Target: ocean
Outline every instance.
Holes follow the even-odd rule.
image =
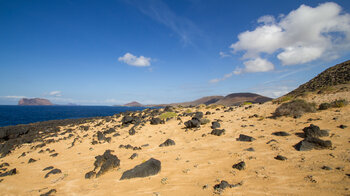
[[[134,111],[146,109],[146,107],[134,107],[112,106],[26,106],[4,105],[0,105],[0,127],[12,125],[26,124],[43,121],[65,119],[71,119],[91,117],[106,116],[111,116],[118,113],[128,111]]]

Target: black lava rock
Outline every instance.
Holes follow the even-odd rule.
[[[224,134],[225,134],[225,129],[216,129],[212,130],[210,134],[218,136],[220,136]]]
[[[191,119],[193,120],[186,121],[184,124],[186,127],[187,128],[199,128],[201,124],[200,120],[196,119]]]
[[[238,163],[233,165],[232,168],[234,168],[240,170],[244,170],[246,166],[245,162],[243,161],[242,161]]]
[[[89,171],[91,172],[87,172],[85,175],[85,179],[90,179],[96,176],[96,172],[94,171]]]
[[[52,170],[45,175],[45,178],[47,178],[52,174],[57,174],[62,173],[60,169],[54,169]]]
[[[153,125],[164,124],[164,121],[159,118],[153,118],[150,120],[150,124]]]
[[[215,121],[216,122],[212,122],[212,124],[211,128],[214,129],[220,128],[221,124],[220,126],[220,123]]]
[[[137,153],[133,153],[130,157],[129,159],[133,159],[137,157],[139,155]]]
[[[255,140],[255,138],[253,138],[253,137],[242,134],[241,135],[240,133],[239,138],[235,139],[238,141],[251,142]]]
[[[215,191],[222,191],[227,188],[233,188],[239,186],[243,185],[241,184],[243,183],[233,184],[229,184],[227,181],[223,180],[220,182],[220,184],[213,185],[215,186],[213,187]]]
[[[175,142],[173,140],[169,139],[166,140],[166,141],[159,145],[159,147],[162,147],[175,145]]]
[[[274,157],[276,160],[280,160],[283,161],[287,160],[287,158],[281,155],[276,155],[278,156]]]
[[[45,168],[41,171],[43,171],[50,170],[54,168],[53,166],[49,166]]]
[[[28,163],[32,163],[37,161],[36,160],[31,158],[28,160]]]
[[[47,192],[43,194],[40,194],[40,196],[50,196],[58,191],[55,190],[57,189],[52,189]]]
[[[324,130],[320,130],[320,128],[319,127],[312,124],[308,127],[305,127],[303,130],[303,131],[305,135],[305,137],[312,137],[316,138],[320,137],[329,136],[329,135],[328,131]]]
[[[10,176],[13,175],[17,174],[17,172],[16,168],[12,169],[11,170],[4,173],[0,173],[0,177]]]
[[[135,135],[136,132],[133,126],[129,131],[129,135]]]
[[[120,166],[120,161],[117,156],[111,154],[111,150],[106,150],[103,155],[99,155],[95,157],[96,161],[95,159],[94,165],[95,167],[93,171],[96,171],[97,168],[100,167],[100,170],[97,172],[96,177],[98,177],[108,171],[116,167]]]
[[[328,166],[324,166],[320,169],[327,170],[332,170],[332,168]]]
[[[145,177],[155,175],[159,173],[161,169],[161,163],[160,161],[153,158],[152,158],[147,161],[141,164],[136,166],[132,169],[125,171],[120,179],[121,180],[135,178],[141,177]]]
[[[327,149],[332,147],[332,142],[329,140],[322,140],[318,138],[312,138],[309,137],[301,141],[297,144],[296,143],[295,148],[299,151],[308,151],[314,149]]]
[[[273,134],[271,135],[280,136],[290,136],[290,134],[286,132],[282,131],[278,132],[271,133]]]

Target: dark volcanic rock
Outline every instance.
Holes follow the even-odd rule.
[[[239,186],[243,185],[241,184],[243,183],[233,184],[229,184],[227,181],[223,180],[220,182],[220,184],[213,185],[215,186],[213,187],[215,191],[222,191],[227,188],[233,188]]]
[[[253,137],[242,134],[241,134],[238,136],[240,137],[235,140],[240,141],[251,142],[255,140],[255,138],[253,138]]]
[[[201,112],[196,112],[193,117],[195,119],[201,120],[199,119],[203,118],[203,113]]]
[[[191,119],[193,120],[186,121],[184,124],[186,127],[187,128],[199,128],[201,124],[200,120],[196,119]]]
[[[129,135],[135,135],[136,133],[135,129],[134,128],[133,126],[129,131]]]
[[[332,170],[332,168],[328,166],[324,166],[320,169],[327,170]]]
[[[212,122],[212,124],[211,128],[214,129],[220,128],[220,123],[215,121],[216,122]]]
[[[32,163],[37,161],[36,160],[31,158],[28,160],[28,163]]]
[[[251,147],[246,149],[245,150],[245,151],[254,152],[255,150],[255,149]]]
[[[159,147],[162,147],[175,145],[175,142],[173,140],[169,139],[166,140],[166,141],[159,145]]]
[[[246,166],[245,162],[243,161],[242,161],[238,163],[233,165],[232,168],[234,168],[240,170],[244,170]]]
[[[287,158],[281,155],[277,155],[276,157],[273,157],[277,160],[281,160],[282,161],[287,160]]]
[[[295,148],[299,151],[308,151],[314,149],[327,149],[332,147],[332,142],[329,140],[322,140],[318,138],[315,138],[309,137],[301,141],[297,144],[296,143]]]
[[[57,189],[51,189],[51,190],[45,193],[40,195],[41,196],[50,196],[58,191],[55,190]]]
[[[132,169],[125,171],[120,179],[121,180],[135,178],[141,177],[145,177],[155,175],[159,173],[161,169],[161,163],[160,161],[153,158],[152,158],[147,161],[141,164],[136,166]]]
[[[305,137],[313,137],[317,138],[320,137],[329,136],[329,135],[328,131],[324,130],[320,130],[320,128],[319,127],[312,124],[308,127],[305,127],[303,130],[303,131],[305,135]]]
[[[225,134],[225,129],[216,129],[212,130],[210,134],[218,136],[220,136],[224,134]]]
[[[109,129],[103,132],[103,134],[109,134],[117,131],[113,128],[109,128]]]
[[[153,125],[164,124],[164,121],[159,118],[153,118],[150,120],[150,124]]]
[[[96,173],[96,177],[98,177],[108,171],[116,167],[120,166],[120,161],[117,156],[111,154],[112,151],[110,150],[106,150],[103,155],[99,155],[95,157],[96,161],[95,159],[94,165],[95,167],[93,171],[88,172],[85,176],[85,178],[90,177],[88,178],[92,177],[96,170],[97,169],[100,167],[100,170]]]
[[[0,168],[11,166],[6,162],[1,164],[0,163]]]
[[[140,118],[135,116],[124,116],[122,120],[122,125],[126,125],[133,124],[137,125],[138,124],[141,122]]]
[[[278,132],[271,133],[273,134],[271,135],[280,136],[290,136],[290,134],[286,132],[282,131]]]
[[[0,173],[0,177],[10,176],[13,175],[17,174],[17,171],[15,167],[14,169],[12,169],[4,173]]]
[[[54,168],[53,166],[49,166],[45,168],[44,167],[43,171],[50,170]]]
[[[129,159],[133,159],[137,157],[139,155],[137,153],[133,153],[130,157]]]
[[[57,174],[62,173],[61,170],[56,168],[57,169],[54,169],[49,172],[45,175],[45,178],[47,178],[52,174]]]
[[[85,174],[85,179],[89,179],[95,177],[96,176],[96,172],[95,171],[91,171]]]

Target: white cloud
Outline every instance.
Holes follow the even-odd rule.
[[[51,96],[58,97],[62,96],[61,91],[53,91],[48,94]]]
[[[219,54],[221,58],[229,57],[230,55],[224,52],[220,51]]]
[[[233,77],[231,76],[235,73],[233,72],[226,74],[221,78],[219,78],[213,79],[208,82],[213,83],[217,83],[221,81],[223,81],[231,77]]]
[[[256,21],[259,23],[264,23],[266,25],[275,23],[275,18],[272,16],[270,15],[266,15],[261,17]]]
[[[129,65],[133,66],[144,67],[149,66],[151,65],[150,60],[151,62],[151,58],[146,57],[142,56],[138,57],[131,54],[132,53],[127,53],[123,56],[118,58],[118,61],[123,62]]]
[[[307,63],[325,57],[339,57],[341,53],[350,49],[350,15],[342,12],[342,8],[336,3],[329,2],[321,4],[316,7],[311,7],[306,5],[302,5],[297,9],[292,11],[287,15],[280,15],[277,22],[273,16],[263,16],[258,19],[259,26],[252,31],[246,31],[238,35],[238,41],[230,46],[234,52],[243,51],[243,59],[246,59],[244,71],[254,70],[263,72],[273,70],[273,66],[261,66],[261,63],[254,63],[262,55],[270,57],[276,55],[283,65],[294,65]]]
[[[0,96],[1,98],[8,99],[17,99],[26,98],[26,96]]]

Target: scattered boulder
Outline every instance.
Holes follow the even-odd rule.
[[[271,133],[273,134],[271,135],[280,136],[290,136],[290,134],[286,132],[282,131],[278,132]]]
[[[295,148],[299,151],[308,151],[314,149],[327,149],[332,147],[332,142],[329,140],[322,140],[318,138],[308,137],[306,138],[295,145]]]
[[[95,167],[93,171],[88,172],[85,176],[85,178],[89,178],[95,175],[93,175],[100,166],[100,170],[96,173],[96,177],[98,177],[108,171],[116,167],[119,167],[120,165],[120,161],[117,156],[111,154],[112,151],[110,150],[106,150],[103,155],[99,155],[95,157],[96,161],[95,159],[94,165]]]
[[[133,153],[130,157],[129,159],[133,160],[133,159],[137,157],[139,155],[137,153]]]
[[[159,145],[159,147],[162,147],[175,145],[175,142],[173,140],[169,139],[166,140],[166,141]]]
[[[0,163],[0,168],[11,166],[6,162],[1,164]]]
[[[52,189],[47,192],[43,194],[40,194],[40,196],[50,196],[58,191],[55,190],[57,189]]]
[[[109,129],[103,132],[103,134],[109,134],[117,131],[113,128],[109,128]]]
[[[155,175],[159,173],[161,169],[161,163],[160,161],[153,158],[152,158],[147,161],[141,164],[136,166],[132,169],[125,171],[120,179],[121,180],[134,178],[151,176]]]
[[[122,125],[126,125],[126,126],[130,124],[134,124],[136,125],[140,123],[141,121],[139,117],[134,116],[130,116],[126,115],[128,116],[124,116],[122,120]]]
[[[201,124],[200,120],[196,119],[191,119],[193,120],[186,121],[184,124],[186,127],[187,128],[199,128]]]
[[[320,130],[320,128],[319,127],[312,124],[308,127],[305,127],[303,130],[305,137],[313,137],[317,138],[320,137],[329,136],[329,132],[326,130]]]
[[[227,181],[223,180],[219,183],[221,184],[218,184],[214,185],[214,190],[217,191],[221,192],[222,191],[227,188],[233,188],[239,186],[243,185],[241,184],[243,183],[233,184],[229,184]]]
[[[320,169],[327,170],[332,170],[332,168],[328,166],[324,166]]]
[[[51,170],[55,167],[52,166],[49,166],[45,168],[41,171]]]
[[[136,133],[135,129],[134,128],[133,126],[129,131],[129,135],[135,135]]]
[[[15,167],[14,169],[12,169],[4,173],[0,173],[0,177],[10,176],[13,175],[17,174],[17,171]]]
[[[216,129],[212,130],[210,134],[218,136],[220,136],[224,134],[225,134],[225,129]]]
[[[339,125],[338,127],[342,129],[344,129],[348,127],[349,126],[343,125]]]
[[[284,161],[288,159],[286,157],[281,155],[276,155],[278,156],[274,157],[276,160],[279,160]]]
[[[96,172],[94,171],[89,171],[91,172],[87,172],[85,175],[85,179],[90,179],[96,176]]]
[[[32,163],[37,161],[36,160],[31,158],[28,160],[28,163]]]
[[[255,149],[251,147],[246,149],[245,150],[245,151],[254,152],[255,150]]]
[[[237,163],[232,166],[232,168],[240,170],[244,170],[246,167],[246,163],[244,161],[240,161],[242,162]]]
[[[220,128],[220,126],[221,126],[219,122],[215,121],[216,122],[212,122],[212,124],[211,128],[214,129]]]
[[[150,124],[153,125],[164,124],[164,120],[162,120],[159,118],[153,118],[150,120]]]
[[[49,172],[45,175],[45,178],[47,178],[52,174],[57,174],[62,173],[61,170],[56,168],[57,169],[54,169]]]
[[[256,140],[256,139],[250,136],[244,135],[245,134],[241,134],[240,133],[239,138],[235,139],[238,141],[251,142],[255,140]]]

